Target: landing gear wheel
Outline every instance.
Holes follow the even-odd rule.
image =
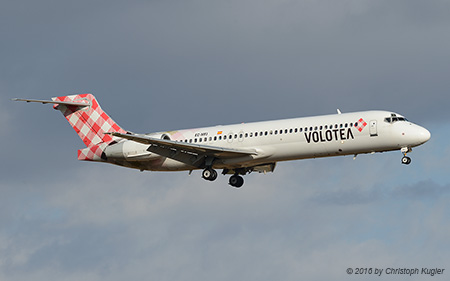
[[[404,164],[407,165],[411,163],[411,158],[410,158],[406,156],[404,156],[401,161],[403,165]]]
[[[229,180],[229,184],[234,187],[239,188],[244,184],[244,180],[241,176],[237,175],[232,175],[234,176],[231,176]]]
[[[216,180],[217,176],[217,172],[213,169],[209,169],[211,168],[203,170],[202,175],[203,178],[207,180],[212,181]]]
[[[211,181],[212,181],[216,180],[218,175],[216,171],[215,170],[211,170],[213,171],[213,175],[211,179]]]

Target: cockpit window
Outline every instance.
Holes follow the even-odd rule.
[[[387,117],[383,120],[388,123],[394,123],[400,121],[409,121],[406,118],[402,117],[398,117],[394,114],[392,114],[391,117]]]

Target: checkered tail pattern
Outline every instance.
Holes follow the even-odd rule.
[[[113,121],[111,117],[104,112],[99,105],[95,97],[91,94],[81,94],[79,95],[75,95],[56,97],[52,98],[53,101],[76,102],[88,104],[90,106],[77,106],[58,104],[53,106],[54,108],[61,111],[67,120],[87,147],[87,148],[78,150],[78,160],[97,161],[102,161],[102,153],[105,147],[114,140],[114,137],[104,134],[104,132],[114,132],[127,133],[118,125]]]

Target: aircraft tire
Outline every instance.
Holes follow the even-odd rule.
[[[212,169],[213,175],[211,179],[209,180],[213,181],[216,180],[218,175],[216,170]]]
[[[238,188],[242,187],[243,183],[244,185],[244,180],[241,176],[237,175],[232,175],[234,176],[231,176],[229,180],[229,184],[234,187]]]
[[[217,179],[217,175],[218,175],[216,171],[213,169],[209,168],[204,170],[203,169],[202,176],[203,178],[210,181],[213,181]]]
[[[407,165],[411,163],[411,159],[412,158],[406,156],[402,157],[402,164],[403,164]]]

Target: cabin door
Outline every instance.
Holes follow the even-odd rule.
[[[376,136],[378,135],[377,130],[377,121],[375,120],[371,120],[369,125],[370,135],[372,137]]]

